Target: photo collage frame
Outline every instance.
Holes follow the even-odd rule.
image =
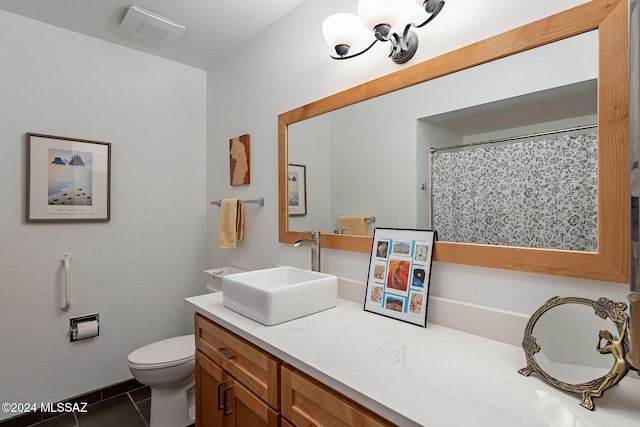
[[[435,231],[427,230],[380,228],[375,227],[368,276],[364,310],[368,311],[426,327],[426,321],[431,270],[433,253],[433,244],[435,240]]]

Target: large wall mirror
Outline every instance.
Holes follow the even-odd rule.
[[[629,270],[628,215],[628,83],[627,1],[594,1],[410,67],[280,115],[279,120],[279,242],[291,243],[308,230],[320,230],[322,247],[368,253],[371,249],[372,227],[431,228],[439,232],[439,241],[435,245],[434,260],[628,283]],[[296,191],[302,191],[305,205],[290,209],[290,167],[295,169]],[[354,234],[340,234],[343,219],[366,218],[366,225]]]

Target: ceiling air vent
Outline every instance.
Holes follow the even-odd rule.
[[[179,23],[143,9],[137,6],[131,6],[128,10],[119,28],[124,32],[159,45],[164,45],[174,42],[179,39],[186,29],[186,27]]]

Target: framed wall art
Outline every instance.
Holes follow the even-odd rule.
[[[370,260],[364,309],[368,311],[407,322],[426,327],[426,321],[431,269],[435,231],[427,230],[383,228],[374,228],[373,242]]]
[[[306,190],[306,165],[288,164],[288,211],[290,216],[303,215],[307,215]]]
[[[26,222],[76,221],[110,221],[110,171],[111,147],[110,143],[32,133],[27,133],[27,149]]]

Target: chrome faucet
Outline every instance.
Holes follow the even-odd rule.
[[[310,234],[311,238],[306,239],[302,239],[296,240],[293,244],[295,248],[299,247],[303,245],[307,245],[311,246],[311,267],[312,271],[320,272],[320,231],[310,231],[308,232],[303,232],[306,234]]]

